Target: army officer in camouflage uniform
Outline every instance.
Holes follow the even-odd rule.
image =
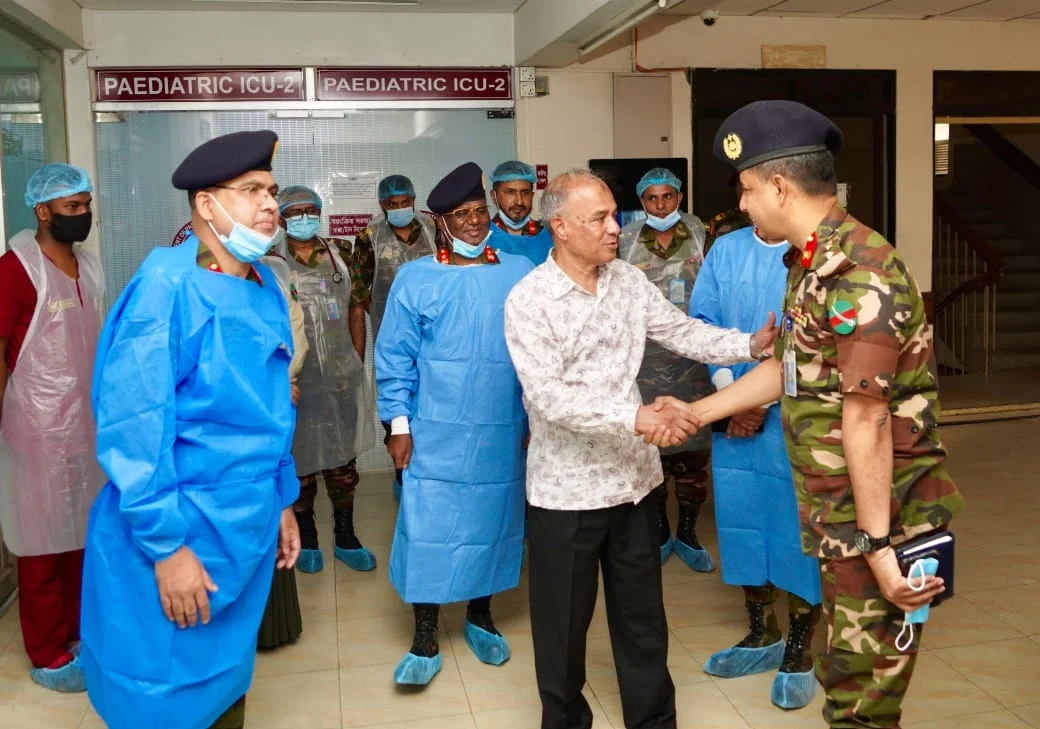
[[[841,147],[842,133],[829,119],[806,107],[789,101],[765,101],[746,106],[724,121],[715,139],[715,154],[740,172],[741,208],[767,237],[792,241],[783,322],[774,357],[719,393],[690,407],[705,424],[782,397],[783,422],[799,505],[804,551],[820,559],[824,617],[828,627],[828,648],[817,660],[816,675],[827,694],[824,715],[830,727],[894,729],[900,726],[901,704],[913,671],[920,640],[920,630],[903,650],[896,647],[905,615],[929,603],[945,589],[941,578],[928,577],[916,592],[901,571],[892,546],[916,536],[944,528],[962,508],[963,500],[944,467],[946,452],[937,430],[939,408],[931,333],[918,287],[900,256],[884,238],[837,206],[833,153]]]

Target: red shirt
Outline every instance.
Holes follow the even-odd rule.
[[[19,258],[10,250],[0,257],[0,315],[0,338],[7,338],[5,358],[9,372],[13,370],[33,317],[37,301],[37,294],[34,286]]]

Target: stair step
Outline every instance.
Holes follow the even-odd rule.
[[[1011,227],[1005,222],[996,222],[973,224],[972,227],[977,233],[985,238],[998,238],[1007,234]]]
[[[1022,368],[1040,367],[1040,351],[999,349],[992,355],[991,364],[992,370],[1004,370]]]
[[[1002,289],[1014,291],[1031,290],[1035,290],[1040,291],[1040,275],[1034,271],[1024,271],[1013,269],[1009,266],[999,284]]]
[[[1040,292],[1034,291],[1005,291],[1001,286],[997,293],[997,313],[1005,311],[1030,311],[1040,308]]]
[[[1005,237],[995,236],[987,239],[987,244],[1003,257],[1012,256],[1017,254],[1026,255],[1029,253],[1025,239],[1012,237]]]
[[[1007,351],[1026,351],[1040,354],[1040,330],[1006,330],[1001,328],[998,323],[996,342],[997,340],[997,352]]]
[[[1027,310],[1023,311],[1013,311],[1015,310],[1001,311],[998,307],[997,316],[997,327],[998,333],[1001,332],[1019,331],[1035,329],[1040,330],[1040,312]]]
[[[980,224],[1000,222],[999,218],[991,211],[985,208],[961,208],[957,210],[960,217],[966,222],[970,224]]]
[[[1033,271],[1040,271],[1040,255],[1023,254],[1002,255],[1008,272]]]

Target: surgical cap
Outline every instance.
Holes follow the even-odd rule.
[[[38,204],[65,197],[93,191],[93,187],[87,172],[79,167],[63,163],[52,163],[42,167],[33,174],[27,185],[24,200],[27,206],[31,208]]]
[[[278,196],[279,212],[282,213],[291,206],[302,204],[314,204],[317,208],[322,209],[323,205],[321,197],[311,188],[304,186],[291,186],[280,191]]]
[[[523,162],[514,160],[505,162],[497,166],[494,171],[491,180],[492,184],[496,184],[509,181],[520,180],[528,182],[534,186],[536,183],[536,175],[533,167]]]
[[[641,198],[647,189],[652,186],[659,185],[668,185],[674,188],[677,192],[681,191],[682,184],[678,177],[672,172],[665,168],[658,167],[650,170],[639,181],[636,188],[637,196]]]
[[[377,193],[380,202],[390,197],[400,195],[404,195],[412,197],[416,195],[414,186],[412,182],[408,177],[398,174],[393,174],[382,179],[379,183]]]

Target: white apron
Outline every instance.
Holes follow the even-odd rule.
[[[314,270],[301,264],[290,254],[285,261],[297,280],[299,304],[303,310],[309,351],[297,378],[300,391],[293,451],[298,475],[303,476],[344,466],[375,444],[374,413],[374,398],[364,366],[353,345],[347,321],[351,297],[350,270],[333,245],[319,239],[329,253],[334,264],[325,259]]]
[[[372,338],[375,343],[383,317],[390,289],[400,267],[408,262],[429,255],[436,255],[436,233],[432,224],[423,214],[417,213],[416,218],[423,227],[423,233],[419,240],[410,245],[401,241],[383,216],[373,220],[369,227],[375,265],[370,314],[372,322]]]
[[[84,548],[87,517],[93,501],[105,480],[95,456],[95,426],[91,402],[91,389],[96,345],[100,334],[103,280],[99,259],[78,245],[74,249],[79,265],[79,287],[43,255],[32,231],[21,231],[8,245],[18,257],[37,291],[37,306],[5,392],[0,437],[0,525],[8,550],[20,556],[55,554]]]

